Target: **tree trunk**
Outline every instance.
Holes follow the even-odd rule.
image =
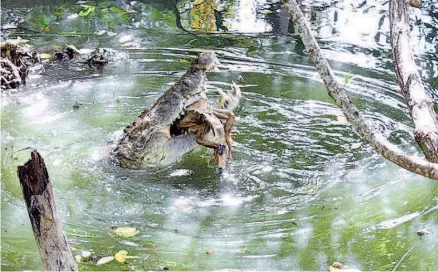
[[[432,162],[438,163],[438,121],[437,116],[434,110],[434,104],[432,98],[425,90],[419,73],[412,54],[412,49],[410,41],[410,28],[409,21],[408,6],[404,0],[390,0],[389,7],[389,12],[391,35],[391,42],[395,64],[395,70],[399,86],[407,104],[414,123],[414,134],[417,142],[428,160]]]
[[[295,0],[288,0],[288,7],[295,29],[299,34],[310,58],[323,80],[330,96],[334,99],[335,103],[343,112],[349,121],[358,131],[366,141],[370,143],[373,148],[384,157],[390,161],[410,171],[433,179],[438,180],[438,164],[431,163],[423,159],[405,154],[403,151],[391,143],[382,135],[376,132],[373,126],[366,121],[362,116],[359,111],[349,98],[344,88],[337,82],[331,69],[328,63],[322,55],[322,53],[309,25]]]
[[[22,166],[18,166],[18,175],[29,215],[35,237],[44,266],[45,270],[50,271],[78,271],[77,265],[73,257],[63,230],[62,224],[57,214],[54,200],[52,187],[50,182],[48,173],[43,159],[38,152],[34,151],[31,154],[31,160]]]

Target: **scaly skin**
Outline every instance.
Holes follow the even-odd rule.
[[[202,53],[201,55],[192,62],[191,66],[178,82],[163,94],[150,109],[146,110],[138,117],[136,121],[126,128],[116,147],[113,151],[113,154],[121,166],[131,168],[142,168],[153,165],[160,165],[167,164],[175,160],[185,153],[193,149],[196,143],[196,135],[189,133],[173,136],[170,133],[171,126],[180,116],[184,114],[187,107],[200,99],[203,95],[206,78],[205,72],[213,68],[219,63],[214,53],[210,52]]]

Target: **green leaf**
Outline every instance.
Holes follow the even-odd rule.
[[[347,84],[348,84],[349,79],[349,75],[347,74],[345,74],[344,77],[344,83]]]
[[[95,9],[95,7],[87,5],[82,5],[83,9],[79,12],[79,15],[82,17],[86,17],[94,13]]]
[[[50,21],[47,17],[43,17],[42,20],[42,24],[46,26],[50,23]]]
[[[109,10],[113,13],[121,13],[125,12],[125,10],[117,6],[113,6],[109,7]]]
[[[61,8],[57,8],[54,13],[55,16],[60,17],[64,14],[64,10]]]
[[[120,19],[120,21],[124,24],[129,24],[131,16],[129,15],[131,14],[125,13],[123,14],[121,14]]]

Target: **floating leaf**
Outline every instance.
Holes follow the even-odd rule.
[[[90,15],[95,12],[95,7],[87,5],[82,5],[82,9],[83,8],[79,13],[79,16],[84,17],[86,17]]]
[[[60,8],[57,8],[54,13],[56,15],[54,16],[60,17],[64,14],[64,10]]]
[[[82,257],[85,258],[89,258],[91,255],[92,254],[91,251],[82,251],[81,254]]]
[[[98,260],[97,265],[102,265],[110,262],[114,260],[114,256],[106,256],[108,257],[104,257]]]
[[[119,262],[122,263],[124,263],[126,261],[126,257],[128,253],[127,251],[123,250],[122,250],[118,252],[114,255],[114,259]]]
[[[57,159],[53,162],[53,166],[58,166],[62,164],[63,160],[61,159]]]
[[[77,263],[79,263],[80,262],[82,257],[80,256],[82,255],[75,255],[74,258]]]
[[[350,148],[352,150],[360,148],[362,145],[362,143],[358,142],[360,143],[353,143]]]
[[[10,24],[6,24],[0,27],[5,30],[6,29],[15,29],[18,27],[16,25]]]
[[[138,234],[139,232],[136,228],[132,227],[118,227],[120,228],[116,228],[114,231],[115,234],[121,237],[126,238],[132,237]]]
[[[270,10],[260,10],[259,13],[264,14],[271,14],[274,12]]]
[[[42,24],[46,26],[50,23],[50,21],[47,17],[43,17],[42,20]]]
[[[360,270],[352,268],[349,268],[343,264],[339,262],[334,262],[329,268],[330,271],[333,272],[360,272]]]
[[[20,38],[19,36],[17,39],[10,39],[6,40],[6,43],[15,44],[22,44],[30,42],[28,41],[30,40]]]
[[[349,76],[350,75],[346,74],[344,76],[344,83],[347,84],[348,84],[349,80]]]
[[[428,235],[431,233],[426,229],[421,229],[417,231],[417,235],[420,236]]]
[[[52,57],[52,55],[47,53],[41,53],[40,56],[41,59],[51,59]]]

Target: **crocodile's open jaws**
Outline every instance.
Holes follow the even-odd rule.
[[[168,164],[176,160],[199,144],[214,149],[215,160],[222,169],[231,153],[231,130],[234,124],[234,115],[231,111],[238,105],[234,102],[240,98],[240,91],[237,86],[233,86],[233,91],[226,93],[221,93],[221,100],[217,106],[208,105],[205,93],[206,72],[215,68],[219,63],[214,52],[201,53],[192,63],[191,66],[178,82],[163,94],[150,109],[146,110],[129,126],[125,128],[123,134],[118,142],[113,154],[121,166],[131,168],[144,168],[150,166]]]

